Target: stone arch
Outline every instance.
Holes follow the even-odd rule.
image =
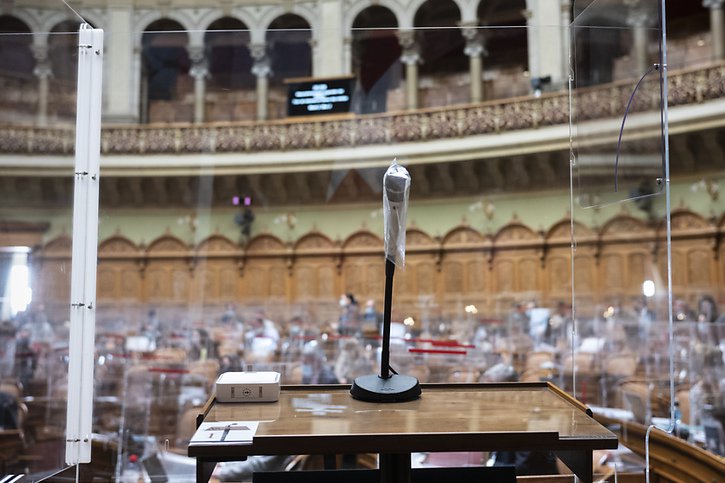
[[[33,15],[34,11],[29,9],[25,10],[16,9],[10,14],[5,14],[8,16],[14,17],[21,21],[28,26],[30,32],[36,35],[40,34],[42,31],[43,22],[38,15]]]
[[[13,15],[0,15],[0,22],[3,22],[4,31],[19,35],[11,35],[3,36],[2,49],[0,49],[0,65],[3,65],[5,70],[11,72],[13,77],[17,76],[19,78],[17,82],[23,83],[34,77],[33,73],[36,62],[32,51],[33,37],[30,25],[17,16]]]
[[[309,26],[313,37],[316,35],[313,33],[319,30],[319,19],[315,12],[297,5],[293,5],[292,8],[274,7],[265,12],[260,18],[257,24],[263,27],[262,31],[266,34],[269,30],[270,25],[278,18],[285,15],[290,14],[298,16],[305,20]]]
[[[164,13],[154,10],[150,10],[139,17],[135,23],[139,28],[135,33],[135,45],[141,46],[144,33],[147,31],[148,27],[158,20],[167,19],[172,20],[179,24],[188,36],[194,22],[192,18],[187,15],[181,10],[173,10],[173,9]]]
[[[348,36],[350,40],[350,56],[349,67],[352,73],[357,76],[359,88],[356,92],[356,112],[363,114],[386,112],[389,91],[400,86],[402,75],[402,66],[399,60],[402,52],[399,38],[397,34],[400,22],[394,11],[382,5],[370,5],[353,17]]]
[[[265,34],[265,46],[271,68],[270,85],[281,86],[285,78],[306,77],[313,75],[313,51],[310,42],[313,37],[312,25],[307,18],[295,12],[286,12],[273,18],[267,26]]]
[[[387,9],[392,12],[396,19],[399,29],[403,23],[403,19],[405,16],[405,10],[396,2],[389,0],[382,0],[378,1],[374,0],[365,0],[355,3],[346,13],[344,23],[344,33],[346,37],[350,37],[352,33],[352,27],[359,14],[370,7],[382,7]]]
[[[203,39],[205,55],[210,76],[207,82],[207,89],[211,91],[218,90],[219,94],[242,90],[251,90],[255,88],[256,79],[252,72],[253,59],[251,53],[251,39],[248,25],[236,17],[226,16],[217,18],[206,26]]]

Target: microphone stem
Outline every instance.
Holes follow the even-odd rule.
[[[390,378],[390,350],[391,314],[392,302],[393,280],[395,265],[392,261],[386,258],[385,280],[385,296],[384,301],[383,324],[382,346],[381,361],[381,378],[386,379]]]

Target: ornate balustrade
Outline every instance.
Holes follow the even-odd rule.
[[[285,151],[406,143],[517,131],[564,124],[569,121],[569,95],[565,91],[536,97],[517,98],[471,105],[335,119],[293,120],[226,124],[105,126],[102,135],[102,153],[109,155],[121,154],[206,153]],[[0,153],[47,154],[71,154],[74,149],[74,131],[67,127],[49,128],[7,126],[0,128]],[[725,63],[705,67],[671,72],[669,78],[669,106],[693,104],[725,97]],[[577,90],[576,107],[580,112],[578,120],[620,117],[633,88],[633,83],[629,81]],[[642,96],[638,109],[657,108],[657,96]]]

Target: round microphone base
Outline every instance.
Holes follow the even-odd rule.
[[[377,375],[367,375],[356,378],[353,383],[350,392],[353,398],[359,400],[369,402],[403,402],[415,400],[419,398],[421,394],[421,388],[418,380],[414,377],[402,375],[391,375],[389,378],[385,379]]]

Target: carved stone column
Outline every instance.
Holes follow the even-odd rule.
[[[638,75],[642,75],[651,67],[648,61],[648,35],[647,28],[654,20],[649,13],[636,7],[640,0],[630,0],[624,3],[629,3],[631,7],[627,21],[628,25],[633,28],[633,47],[631,55],[633,56],[635,63],[635,68]]]
[[[47,125],[48,121],[48,107],[49,85],[49,80],[52,75],[52,68],[48,56],[48,46],[33,46],[33,53],[36,63],[33,73],[38,79],[38,104],[36,118],[36,123],[41,126]]]
[[[703,0],[703,6],[710,9],[710,26],[712,38],[713,56],[714,60],[722,60],[725,56],[725,31],[723,9],[723,4],[725,0]]]
[[[204,48],[201,46],[190,47],[190,57],[192,64],[189,74],[195,79],[194,88],[194,123],[203,123],[205,119],[205,102],[206,80],[209,75],[208,64],[204,54]]]
[[[462,33],[466,41],[464,52],[469,58],[470,82],[470,99],[471,103],[480,103],[483,99],[483,60],[482,58],[486,53],[483,36],[477,27],[473,26],[466,26],[462,28]]]
[[[415,40],[415,33],[412,31],[401,31],[399,34],[399,40],[403,50],[401,57],[401,61],[406,65],[406,99],[407,109],[412,110],[417,109],[419,104],[418,95],[418,65],[421,61],[421,57],[419,51],[419,47]]]
[[[251,54],[255,61],[252,67],[252,72],[256,77],[257,103],[257,120],[267,120],[268,114],[269,77],[272,73],[270,60],[266,51],[266,45],[262,44],[252,45]]]

